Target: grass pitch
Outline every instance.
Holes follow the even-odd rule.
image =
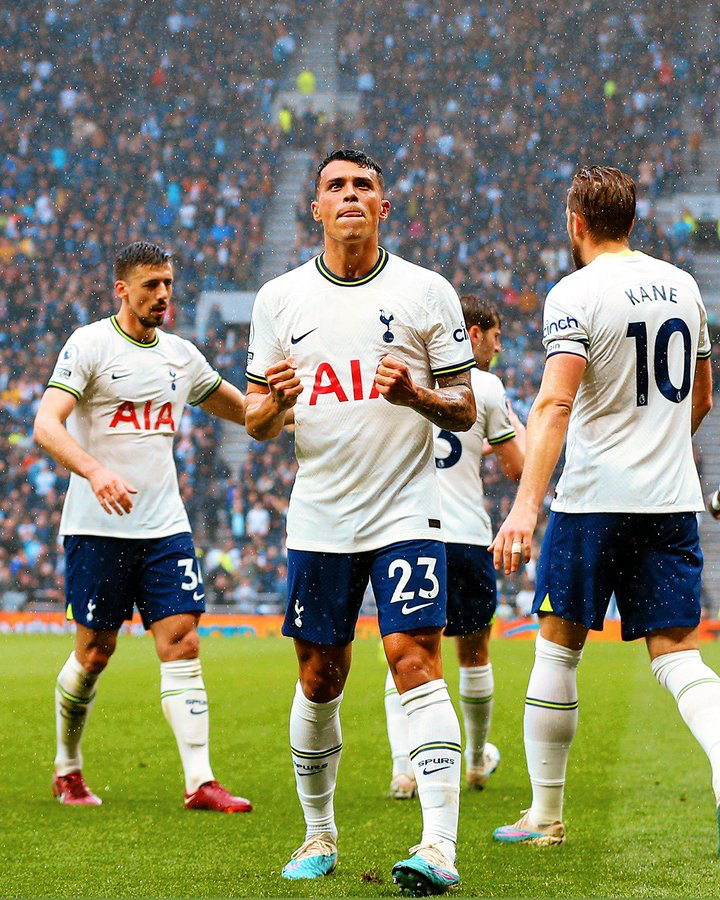
[[[335,874],[319,882],[286,882],[278,873],[304,835],[287,744],[287,722],[296,671],[291,642],[283,640],[207,639],[203,649],[204,674],[211,702],[212,760],[217,777],[230,789],[250,797],[256,806],[252,814],[227,816],[183,810],[181,771],[173,737],[160,710],[158,666],[151,640],[125,637],[101,682],[84,744],[86,777],[105,803],[100,809],[64,808],[49,796],[54,747],[53,682],[72,645],[69,636],[0,636],[0,669],[4,696],[0,750],[0,897],[317,897],[398,895],[389,875],[392,866],[420,836],[419,804],[385,800],[390,769],[383,714],[383,669],[378,642],[359,640],[342,710],[344,745],[336,802],[341,858]],[[643,645],[590,644],[579,672],[580,724],[571,755],[565,819],[570,837],[564,847],[544,849],[494,844],[490,836],[494,826],[514,821],[530,800],[521,735],[524,690],[532,661],[533,643],[496,642],[493,651],[497,699],[491,739],[501,748],[502,763],[484,793],[462,795],[458,862],[462,883],[455,896],[538,897],[717,897],[720,893],[720,859],[716,856],[717,832],[706,758],[679,718],[673,699],[654,682]],[[457,669],[450,644],[446,644],[446,673],[453,695],[457,697]],[[704,646],[706,662],[720,670],[720,645]]]

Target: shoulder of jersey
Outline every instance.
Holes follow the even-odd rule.
[[[492,396],[501,397],[505,394],[505,388],[500,378],[496,375],[490,372],[476,367],[470,370],[472,388],[477,398],[484,399]]]
[[[105,336],[109,336],[111,332],[112,326],[109,318],[104,318],[79,327],[72,332],[71,339],[92,344],[100,340]]]
[[[482,388],[485,387],[498,387],[504,391],[504,386],[500,378],[493,373],[485,370],[481,370],[476,366],[470,370],[472,382]]]
[[[645,254],[643,254],[645,260],[657,270],[666,273],[671,277],[683,281],[699,292],[699,289],[695,278],[691,273],[665,260]]]
[[[450,284],[444,276],[435,270],[413,263],[399,256],[388,253],[388,267],[392,267],[394,274],[404,274],[403,277],[411,278],[417,281],[421,281],[430,284]]]
[[[699,289],[695,279],[688,271],[682,269],[670,262],[657,257],[652,256],[641,251],[635,251],[632,258],[647,269],[651,269],[656,278],[661,272],[663,277],[672,278],[677,281],[684,282],[692,289],[699,293]],[[627,262],[627,257],[618,258],[611,255],[601,255],[588,266],[572,274],[578,274],[596,266],[622,264],[623,261]]]
[[[156,333],[159,339],[158,349],[167,351],[171,350],[175,353],[184,353],[189,357],[201,352],[193,342],[176,334],[171,333],[160,329],[156,329]]]
[[[296,284],[298,280],[302,280],[311,276],[316,272],[316,256],[306,262],[265,282],[258,291],[258,294],[267,294],[274,295],[281,294],[283,290]]]
[[[563,292],[570,289],[575,290],[589,282],[593,281],[594,277],[590,272],[590,266],[586,266],[564,276],[554,284],[549,293],[556,291]]]

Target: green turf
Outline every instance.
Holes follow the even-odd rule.
[[[344,748],[336,805],[340,830],[340,864],[335,874],[321,882],[286,883],[278,874],[303,833],[287,745],[287,719],[296,666],[287,640],[207,639],[203,648],[204,672],[212,706],[212,755],[216,774],[229,788],[253,798],[253,814],[228,816],[184,811],[178,759],[172,736],[159,708],[159,670],[150,639],[125,638],[101,683],[85,741],[86,777],[105,802],[101,809],[67,809],[51,799],[49,789],[53,752],[53,680],[71,648],[70,638],[38,636],[0,637],[0,670],[4,694],[0,751],[0,896],[80,897],[383,896],[396,894],[389,872],[419,836],[418,803],[385,800],[389,771],[382,702],[384,671],[377,642],[358,642],[343,709]],[[672,698],[654,683],[642,645],[590,644],[580,670],[580,724],[571,757],[565,820],[570,834],[565,847],[544,849],[494,844],[489,836],[494,826],[514,821],[529,797],[521,738],[522,702],[533,651],[532,643],[495,642],[496,705],[492,739],[502,751],[502,764],[484,793],[462,795],[458,865],[463,882],[456,896],[539,897],[717,897],[720,893],[720,860],[716,857],[717,829],[706,758],[679,718]],[[447,676],[456,696],[456,667],[446,646]],[[720,646],[704,647],[706,661],[720,668]]]

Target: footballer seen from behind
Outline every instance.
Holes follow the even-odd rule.
[[[476,420],[469,431],[460,434],[435,427],[435,460],[440,491],[447,559],[448,585],[447,621],[444,634],[455,639],[459,665],[459,694],[465,734],[465,778],[469,788],[481,791],[497,767],[500,757],[499,749],[487,740],[493,711],[494,680],[490,654],[491,624],[497,604],[497,589],[492,557],[488,550],[492,537],[491,520],[485,508],[481,470],[487,447],[496,454],[504,475],[517,481],[521,476],[524,459],[525,428],[509,407],[502,381],[489,370],[493,359],[501,352],[501,315],[497,308],[471,293],[460,297],[465,324],[471,343],[476,366],[470,373],[477,411]],[[416,791],[414,771],[409,758],[406,717],[389,671],[385,687],[385,710],[394,771],[388,796],[394,799],[410,799]]]
[[[157,245],[138,241],[123,249],[116,258],[114,291],[120,303],[118,313],[75,330],[62,350],[35,419],[34,438],[57,461],[72,472],[59,526],[65,547],[67,616],[76,622],[75,647],[58,676],[55,694],[57,748],[52,792],[64,804],[93,806],[101,802],[84,781],[81,738],[95,698],[98,679],[115,649],[119,629],[137,605],[145,627],[151,631],[160,661],[162,709],[176,738],[185,776],[185,808],[244,813],[252,808],[248,800],[233,796],[215,780],[209,761],[208,702],[201,669],[197,623],[205,607],[202,577],[180,492],[171,446],[186,403],[238,424],[244,424],[244,395],[218,374],[191,342],[160,330],[171,302],[175,274],[170,253]]]
[[[495,830],[498,841],[561,844],[565,838],[562,810],[567,761],[578,718],[576,672],[589,629],[601,630],[611,594],[616,596],[624,640],[645,639],[656,679],[674,695],[680,714],[710,759],[716,805],[720,800],[720,677],[701,660],[698,641],[702,562],[696,518],[704,503],[692,452],[692,436],[712,405],[710,346],[705,309],[695,279],[674,266],[629,247],[635,211],[635,185],[629,177],[615,168],[592,166],[578,171],[567,195],[567,227],[577,271],[563,278],[550,292],[545,305],[543,342],[548,353],[542,383],[528,421],[525,467],[516,500],[493,545],[495,566],[513,572],[522,558],[527,561],[539,510],[567,435],[565,461],[540,553],[533,610],[541,619],[525,705],[524,740],[532,792],[532,806],[516,824]]]
[[[287,409],[294,409],[296,451],[299,467],[287,514],[288,606],[282,633],[294,639],[300,669],[290,719],[290,737],[297,788],[306,823],[306,837],[283,870],[284,878],[316,878],[332,872],[338,855],[333,800],[342,745],[339,712],[357,616],[368,581],[372,582],[386,655],[406,714],[423,818],[422,841],[392,871],[399,886],[428,893],[441,893],[459,881],[455,865],[460,771],[460,729],[442,674],[440,635],[446,616],[446,566],[431,425],[455,432],[470,429],[476,417],[469,371],[475,365],[456,293],[444,277],[392,255],[379,245],[379,225],[390,215],[380,166],[359,150],[339,150],[327,157],[318,168],[312,216],[323,227],[324,253],[261,287],[254,306],[248,361],[247,430],[255,439],[266,440],[280,432]]]

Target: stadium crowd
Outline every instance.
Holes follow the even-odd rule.
[[[278,156],[289,135],[269,122],[273,92],[300,39],[306,0],[233,4],[180,0],[118,4],[97,0],[92,18],[73,0],[46,5],[20,1],[0,11],[5,33],[12,36],[0,54],[0,442],[0,593],[6,605],[61,601],[63,559],[55,538],[66,477],[31,444],[31,421],[58,349],[74,327],[113,312],[110,266],[117,246],[142,236],[174,249],[179,275],[175,325],[187,328],[194,319],[194,301],[203,289],[256,287],[263,220]],[[690,145],[681,124],[687,105],[700,110],[706,131],[712,128],[720,74],[719,54],[697,55],[685,33],[680,6],[664,0],[628,12],[614,2],[557,5],[408,0],[396,16],[377,0],[340,4],[339,63],[345,86],[362,96],[357,116],[331,125],[306,116],[296,138],[323,156],[331,143],[361,146],[382,163],[394,211],[381,239],[386,249],[443,272],[460,291],[476,291],[502,309],[504,348],[498,368],[515,411],[525,420],[542,373],[541,310],[543,295],[572,265],[564,234],[563,192],[578,163],[612,162],[634,174],[640,191],[634,245],[692,270],[690,248],[679,230],[662,232],[654,222],[654,203],[682,179]],[[209,602],[237,604],[242,611],[275,611],[284,589],[284,515],[295,470],[290,434],[267,446],[251,442],[240,472],[229,472],[218,450],[219,429],[199,410],[187,410],[178,435],[176,453],[181,490],[202,553]],[[212,319],[204,352],[239,387],[246,337]],[[486,503],[497,526],[514,493],[490,456],[485,465]],[[530,602],[532,565],[519,579],[500,583],[502,615],[522,612]],[[311,187],[298,204],[298,263],[319,252],[319,237],[308,214]]]

